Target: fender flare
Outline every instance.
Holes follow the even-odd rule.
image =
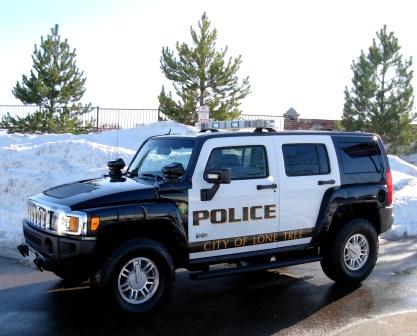
[[[96,216],[100,217],[100,227],[97,233],[97,243],[102,243],[104,246],[114,238],[111,233],[128,232],[135,229],[138,232],[144,231],[148,233],[155,233],[155,235],[167,233],[169,236],[165,237],[171,246],[166,246],[175,252],[175,257],[184,258],[188,252],[188,238],[186,232],[186,228],[176,205],[172,202],[156,202],[153,200],[148,202],[142,202],[139,204],[118,205],[110,207],[84,210],[90,216]],[[120,227],[123,226],[123,231]]]
[[[320,241],[324,234],[325,234],[330,230],[333,219],[336,213],[340,208],[341,206],[355,204],[374,204],[378,208],[384,207],[384,205],[378,201],[378,192],[387,188],[383,185],[370,185],[366,186],[352,186],[344,188],[331,188],[326,191],[323,197],[316,223],[313,234],[313,237],[311,243],[316,243]]]

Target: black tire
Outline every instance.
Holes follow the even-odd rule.
[[[360,283],[367,278],[372,271],[376,263],[378,256],[378,252],[379,246],[377,233],[372,223],[364,219],[353,219],[342,227],[340,231],[334,236],[334,240],[323,246],[323,258],[321,261],[321,265],[324,273],[331,279],[339,283],[354,284]],[[345,262],[345,248],[348,241],[355,235],[365,237],[368,244],[368,256],[360,267],[358,262],[358,269],[353,270],[347,265],[348,261]]]
[[[156,308],[171,291],[173,287],[175,276],[175,267],[172,258],[167,250],[163,245],[156,241],[148,239],[134,239],[123,244],[114,251],[107,260],[102,268],[94,275],[93,286],[100,290],[108,292],[119,308],[130,313],[141,314],[149,312]],[[120,285],[121,272],[124,267],[137,258],[142,258],[141,260],[151,261],[158,275],[159,280],[157,284],[151,292],[153,292],[152,296],[144,302],[138,303],[134,303],[128,302],[121,292]],[[129,279],[125,281],[129,284]]]

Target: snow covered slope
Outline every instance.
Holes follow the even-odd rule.
[[[389,155],[389,160],[393,177],[394,191],[394,225],[392,230],[385,235],[387,237],[398,237],[410,235],[417,235],[417,166],[410,164],[396,156]]]
[[[192,128],[173,122],[161,122],[134,129],[104,132],[98,134],[78,135],[65,134],[61,135],[35,135],[7,134],[4,130],[0,130],[0,256],[21,241],[21,220],[25,215],[26,201],[27,197],[53,186],[82,179],[98,177],[107,172],[107,162],[112,159],[122,157],[127,165],[141,143],[150,136],[165,134],[171,131],[171,134],[185,134],[195,132]]]
[[[10,135],[0,130],[0,255],[4,253],[10,253],[22,238],[21,229],[21,220],[25,215],[26,201],[27,197],[44,190],[52,186],[77,180],[99,176],[107,172],[107,161],[121,156],[128,163],[140,144],[149,136],[168,133],[171,129],[171,134],[185,134],[195,132],[194,129],[172,122],[161,122],[134,129],[104,132],[99,134],[79,135]],[[395,156],[389,156],[395,187],[394,209],[395,219],[395,227],[386,237],[409,235],[417,235],[417,167]]]

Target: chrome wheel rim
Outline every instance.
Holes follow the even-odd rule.
[[[159,282],[159,272],[155,263],[150,259],[143,257],[139,257],[132,259],[122,267],[118,277],[118,291],[123,300],[132,304],[140,304],[145,302],[152,298],[158,288]]]
[[[368,259],[369,255],[369,244],[367,239],[364,235],[360,234],[353,234],[347,241],[345,245],[344,252],[344,261],[345,265],[348,269],[352,271],[356,271],[362,268]]]

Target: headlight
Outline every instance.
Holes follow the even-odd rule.
[[[60,234],[66,234],[77,235],[86,234],[87,215],[83,213],[79,212],[66,213],[62,212],[55,212],[52,217],[51,224],[51,228],[56,231]]]

